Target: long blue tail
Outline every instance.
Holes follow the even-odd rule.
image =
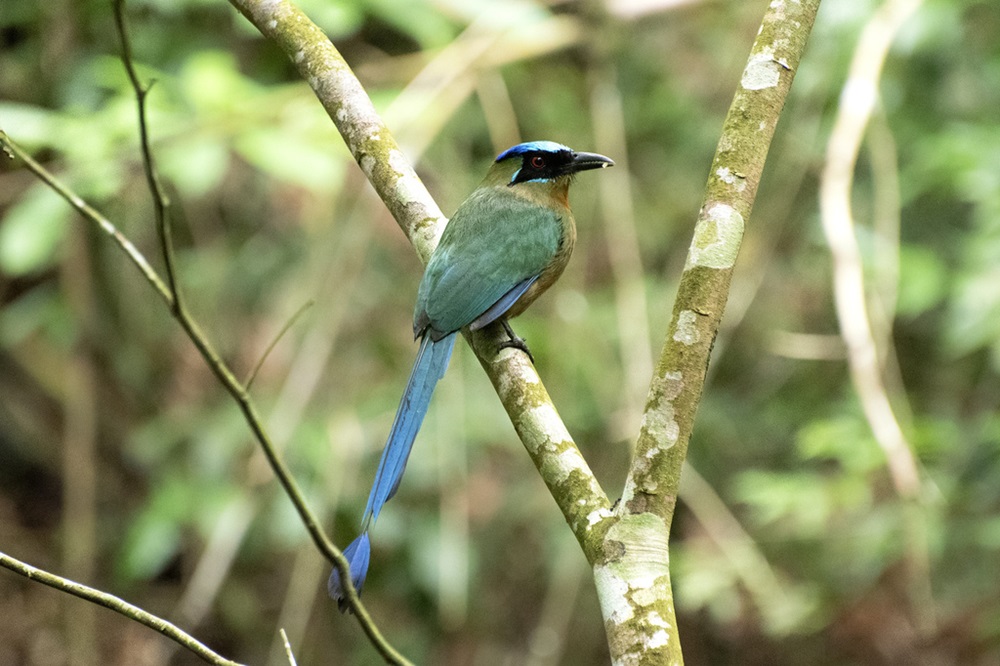
[[[457,331],[435,342],[426,333],[422,339],[417,356],[381,457],[362,521],[362,533],[343,551],[350,563],[352,583],[359,593],[366,577],[370,557],[370,540],[368,532],[377,519],[383,506],[397,491],[415,438],[427,411],[435,387],[446,371],[456,338]],[[342,611],[346,605],[340,578],[335,568],[328,581],[328,589],[330,596],[337,600]]]

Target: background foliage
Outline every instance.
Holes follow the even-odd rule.
[[[988,664],[1000,661],[1000,190],[1000,6],[983,0],[933,0],[905,25],[886,67],[880,109],[858,168],[854,201],[879,336],[891,342],[885,363],[891,396],[922,464],[932,598],[922,598],[903,560],[905,515],[850,385],[832,303],[830,258],[818,224],[817,182],[828,132],[857,35],[876,2],[826,3],[821,12],[778,133],[748,232],[694,438],[671,553],[683,641],[692,664]],[[324,590],[328,571],[252,443],[240,415],[131,265],[28,174],[3,163],[0,181],[0,545],[22,559],[113,592],[175,621],[233,659],[281,664],[276,627],[287,628],[301,663],[371,663],[373,654],[354,623],[336,613]],[[718,130],[766,2],[434,2],[301,0],[355,69],[447,214],[474,188],[493,155],[521,139],[546,138],[611,154],[620,164],[611,188],[583,176],[573,195],[580,233],[576,256],[559,285],[515,325],[529,341],[555,403],[610,495],[618,496],[642,404],[650,348],[660,344]],[[235,369],[247,375],[290,316],[312,303],[263,364],[252,390],[298,478],[342,545],[354,535],[373,470],[413,356],[409,319],[421,267],[312,96],[282,56],[221,1],[130,1],[133,45],[143,76],[157,81],[149,100],[156,158],[173,197],[181,281],[191,309]],[[600,664],[608,660],[600,616],[585,564],[472,355],[459,350],[428,417],[399,496],[383,513],[365,600],[394,643],[416,662],[442,664]],[[159,255],[137,147],[134,102],[119,60],[108,2],[12,0],[0,9],[0,125],[113,220],[152,258]],[[6,573],[0,577],[0,663],[190,663],[154,633]],[[642,278],[633,284],[628,235],[634,229]]]

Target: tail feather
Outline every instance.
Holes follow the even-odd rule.
[[[426,334],[422,339],[418,353],[378,466],[375,478],[366,506],[362,524],[362,533],[343,551],[350,565],[352,583],[359,592],[367,574],[370,558],[370,545],[369,530],[377,519],[383,506],[397,491],[414,441],[428,408],[435,387],[446,371],[453,349],[457,333],[452,333],[435,342]],[[328,581],[328,589],[330,596],[337,600],[342,612],[346,607],[340,576],[335,568]]]
[[[369,565],[371,548],[369,535],[367,531],[363,531],[342,553],[348,561],[352,583],[357,593],[360,594],[366,577]],[[343,613],[348,607],[339,572],[334,567],[328,580],[328,594],[337,601],[339,610]]]
[[[438,341],[431,341],[429,334],[423,337],[409,380],[402,398],[378,466],[375,479],[366,506],[363,521],[364,530],[377,520],[382,507],[396,492],[403,474],[414,440],[426,413],[435,387],[446,371],[457,333],[453,333]]]

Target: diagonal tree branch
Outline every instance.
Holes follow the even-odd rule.
[[[0,129],[0,148],[13,158],[20,159],[30,171],[63,198],[83,217],[97,226],[121,248],[165,302],[193,342],[215,375],[238,404],[250,428],[261,447],[272,469],[295,508],[319,551],[349,580],[349,564],[325,533],[307,503],[304,495],[276,450],[248,392],[217,353],[200,328],[183,307],[175,309],[169,287],[134,245],[114,224],[86,202],[22,149]],[[388,663],[409,664],[384,638],[365,608],[353,587],[348,585],[346,589],[348,602],[366,634]]]
[[[768,8],[728,113],[713,162],[667,334],[652,381],[634,458],[619,511],[625,514],[651,513],[671,524],[682,467],[703,387],[711,350],[720,325],[745,224],[750,215],[772,138],[819,6],[819,0],[795,2],[775,1]]]
[[[264,36],[275,42],[294,64],[313,90],[344,139],[349,150],[416,250],[422,262],[426,263],[443,229],[445,218],[377,113],[369,97],[346,62],[321,29],[289,0],[230,0],[231,4],[243,14]]]
[[[240,383],[233,372],[221,358],[184,303],[176,279],[175,257],[169,213],[170,202],[163,188],[154,164],[150,143],[145,101],[150,87],[140,81],[134,66],[124,12],[124,0],[115,0],[112,6],[116,27],[121,43],[123,64],[136,97],[140,144],[145,177],[154,208],[157,228],[167,276],[165,299],[173,316],[183,328],[219,381],[238,404],[248,425],[258,441],[273,471],[298,512],[303,523],[318,548],[333,564],[345,580],[349,579],[349,564],[340,550],[336,548],[323,530],[290,472],[279,455],[257,411],[246,386]],[[356,616],[363,629],[375,647],[389,663],[400,664],[409,663],[385,639],[362,604],[350,580],[345,587],[347,603]]]
[[[4,553],[0,552],[0,565],[33,581],[37,581],[53,588],[81,598],[119,613],[154,630],[175,641],[209,663],[221,666],[240,666],[235,662],[224,658],[173,624],[115,596],[34,567]]]
[[[426,263],[447,221],[374,109],[370,99],[344,59],[322,31],[289,0],[229,0],[263,35],[274,41],[295,64],[339,130],[354,157],[412,244],[421,260]],[[601,532],[609,527],[610,502],[566,429],[533,366],[512,349],[497,352],[499,337],[495,326],[467,337],[493,384],[521,440],[590,561],[598,556]]]
[[[819,0],[773,1],[768,7],[728,113],[713,162],[674,307],[671,323],[653,376],[632,464],[612,527],[606,532],[605,559],[593,568],[613,658],[637,664],[682,663],[683,658],[678,634],[669,573],[668,537],[678,495],[681,472],[705,380],[712,347],[722,319],[734,267],[774,132],[819,6]]]

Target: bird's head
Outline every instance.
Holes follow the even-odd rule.
[[[572,176],[581,171],[613,166],[614,162],[609,158],[595,153],[577,152],[564,145],[549,141],[533,141],[516,145],[502,152],[496,159],[491,172],[504,181],[509,188],[524,183],[552,183],[567,187]]]

